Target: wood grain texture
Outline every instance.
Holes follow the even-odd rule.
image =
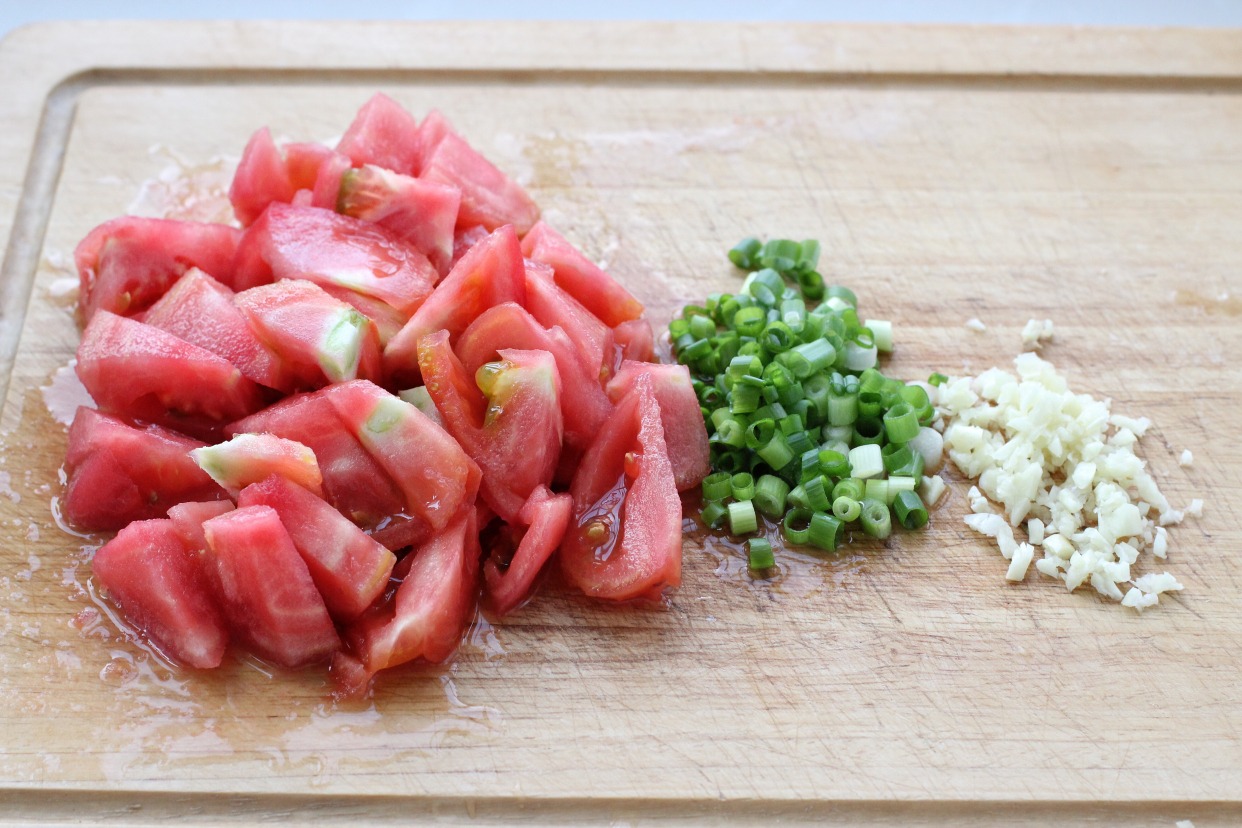
[[[1238,33],[798,26],[327,24],[63,24],[18,31],[0,51],[0,230],[6,240],[1,296],[11,369],[0,425],[0,724],[0,824],[64,820],[86,811],[115,822],[251,820],[278,814],[333,824],[369,817],[575,824],[609,819],[947,824],[1236,823],[1242,799],[1239,681],[1242,452],[1222,429],[1242,402],[1235,359],[1242,350],[1242,57]],[[89,228],[132,207],[137,191],[179,157],[221,176],[257,125],[289,138],[329,140],[377,88],[421,114],[439,107],[482,152],[523,181],[561,230],[627,284],[662,325],[680,304],[738,284],[720,254],[746,232],[821,238],[826,278],[858,287],[865,313],[893,319],[900,339],[889,369],[908,379],[1009,364],[1027,318],[1052,318],[1058,338],[1045,352],[1077,389],[1113,399],[1115,410],[1155,421],[1140,449],[1175,505],[1203,496],[1205,516],[1173,530],[1169,568],[1187,587],[1142,617],[1037,575],[1010,587],[997,551],[964,527],[959,486],[928,530],[822,562],[787,554],[781,585],[750,584],[736,555],[718,544],[686,546],[684,586],[664,612],[609,611],[551,589],[504,627],[479,626],[449,672],[408,670],[383,679],[373,704],[340,708],[325,702],[320,672],[271,680],[254,664],[236,663],[209,677],[171,673],[118,634],[111,620],[70,624],[86,608],[88,540],[62,534],[49,514],[65,440],[40,391],[72,357],[77,338],[58,265]],[[1198,458],[1188,470],[1176,464],[1184,447]],[[989,324],[982,334],[962,326],[972,316]]]

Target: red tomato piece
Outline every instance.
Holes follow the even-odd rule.
[[[237,294],[234,301],[262,342],[288,364],[296,366],[301,378],[311,379],[314,386],[360,378],[378,379],[382,367],[377,331],[371,321],[347,303],[333,297],[315,283],[301,280],[285,280],[273,284],[256,287]]]
[[[234,258],[242,232],[228,225],[123,216],[104,223],[91,231],[75,249],[74,257],[80,280],[79,308],[84,322],[89,322],[97,311],[104,310],[123,315],[134,314],[150,306],[190,268],[197,266],[225,284],[232,284]]]
[[[234,510],[203,522],[202,527],[221,590],[223,608],[233,630],[261,657],[285,667],[296,667],[328,659],[340,646],[340,641],[324,603],[303,560],[275,510],[266,506],[252,506]]]
[[[479,224],[493,231],[505,225],[513,225],[519,236],[527,233],[539,218],[539,208],[524,189],[475,150],[450,127],[438,112],[428,115],[427,121],[436,120],[430,128],[426,122],[420,130],[421,178],[453,186],[462,192],[457,224],[463,228]]]
[[[418,161],[419,151],[419,133],[415,119],[401,106],[383,93],[377,93],[363,105],[337,145],[337,151],[349,157],[355,166],[370,164],[404,174],[412,174]]]
[[[380,299],[403,313],[413,313],[430,294],[440,275],[423,254],[387,230],[374,224],[319,208],[273,203],[247,231],[241,245],[248,270],[256,271],[255,279],[262,275],[255,259],[267,265],[275,279],[304,279],[323,285],[337,285]]]
[[[418,377],[418,342],[425,335],[445,329],[454,338],[487,308],[509,301],[521,304],[527,299],[524,269],[519,240],[512,227],[505,226],[494,232],[469,250],[410,319],[403,329],[389,342],[384,351],[385,368],[391,379],[401,382]]]
[[[459,228],[455,229],[451,266],[455,266],[460,259],[476,244],[488,237],[489,231],[481,225],[475,225],[468,228]]]
[[[323,209],[336,211],[338,207],[342,181],[345,174],[351,167],[351,160],[346,156],[335,152],[320,167],[312,189],[311,206]]]
[[[500,351],[507,348],[548,351],[554,357],[561,380],[561,408],[565,441],[571,447],[585,449],[613,409],[599,381],[597,370],[589,369],[570,340],[559,327],[544,328],[522,307],[514,303],[503,303],[483,312],[461,335],[454,347],[468,376],[473,376],[483,364],[497,359]]]
[[[287,203],[291,202],[297,189],[290,177],[285,160],[266,126],[253,133],[244,150],[229,191],[229,197],[235,215],[244,228],[252,224],[273,201]]]
[[[560,327],[574,344],[589,370],[597,371],[597,382],[607,380],[620,362],[615,345],[612,330],[566,292],[556,285],[551,268],[539,263],[527,262],[525,270],[526,298],[525,307],[538,322],[546,327]]]
[[[155,425],[137,427],[115,417],[87,408],[79,408],[69,431],[65,468],[67,483],[62,505],[63,517],[79,529],[109,531],[119,529],[131,521],[162,517],[170,507],[183,501],[225,498],[225,492],[195,465],[188,452],[205,444]]]
[[[246,433],[268,433],[304,444],[314,452],[322,477],[326,500],[352,521],[364,527],[372,527],[404,511],[404,495],[389,475],[362,445],[336,411],[328,396],[330,388],[311,393],[294,395],[251,416],[231,424],[224,430],[231,435]]]
[[[525,257],[548,265],[553,269],[555,283],[606,325],[613,328],[625,322],[635,320],[642,316],[645,308],[631,293],[544,222],[540,220],[523,239],[522,248]]]
[[[664,441],[660,412],[649,375],[638,375],[631,391],[619,400],[613,414],[583,456],[571,486],[574,519],[560,548],[561,567],[569,582],[589,596],[608,600],[653,599],[681,584],[681,505]]]
[[[344,214],[375,223],[389,230],[423,253],[442,275],[448,273],[452,262],[454,233],[461,197],[460,191],[454,187],[395,173],[376,166],[368,165],[348,171],[343,175],[336,208]]]
[[[518,515],[518,524],[525,529],[512,526],[503,527],[483,566],[484,584],[484,605],[497,616],[505,616],[528,600],[540,571],[561,543],[570,521],[573,501],[569,493],[554,494],[542,484],[533,491]]]
[[[153,646],[176,662],[197,668],[214,668],[221,663],[229,638],[224,618],[214,602],[210,587],[170,519],[134,521],[121,530],[116,537],[98,550],[92,561],[92,571],[97,582],[121,608],[127,620],[146,636]]]
[[[238,507],[265,505],[275,510],[305,562],[330,614],[339,622],[352,621],[383,593],[396,558],[390,551],[367,535],[330,505],[304,488],[277,474],[243,489],[238,499]]]
[[[655,358],[655,348],[654,333],[650,323],[646,318],[623,322],[613,328],[614,341],[620,352],[622,359],[643,362],[653,362]]]
[[[561,381],[552,355],[545,351],[501,350],[498,362],[487,363],[475,380],[468,375],[449,346],[447,330],[423,337],[419,346],[419,361],[426,387],[444,421],[444,427],[479,466],[482,473],[480,496],[504,520],[512,522],[536,486],[551,483],[561,448],[563,433],[560,397]]]
[[[292,391],[296,384],[292,369],[256,337],[245,317],[234,303],[234,292],[199,269],[193,267],[183,275],[169,291],[146,312],[142,321],[214,353],[233,363],[244,376],[264,386],[284,391]]]
[[[157,423],[191,435],[209,438],[218,433],[222,424],[257,410],[262,404],[261,389],[224,358],[149,325],[101,310],[87,326],[78,349],[76,371],[84,386],[101,408],[140,420]]]
[[[372,383],[360,380],[331,386],[326,393],[338,415],[371,455],[388,473],[405,495],[404,512],[423,520],[436,530],[442,530],[462,507],[473,503],[479,488],[480,470],[454,439],[414,406],[390,394]]]
[[[325,145],[313,142],[294,142],[283,146],[285,165],[291,184],[295,190],[313,190],[321,169],[336,153]]]
[[[457,648],[476,607],[478,588],[479,549],[474,508],[467,504],[442,531],[407,556],[410,562],[392,601],[377,606],[362,615],[345,633],[346,640],[364,667],[365,675],[370,676],[383,669],[419,659],[433,663],[445,662]]]
[[[375,328],[381,350],[397,334],[409,318],[383,301],[349,289],[333,285],[321,285],[322,289],[333,297],[352,306],[356,310],[372,322]]]
[[[607,387],[607,393],[614,402],[632,390],[638,377],[644,375],[650,377],[654,393],[659,406],[667,451],[678,490],[683,491],[697,487],[710,472],[710,446],[701,407],[692,385],[689,369],[683,365],[625,361]]]

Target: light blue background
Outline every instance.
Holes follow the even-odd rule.
[[[22,24],[42,20],[99,19],[196,19],[217,18],[262,19],[575,19],[731,20],[1045,24],[1148,26],[1242,27],[1242,0],[1013,0],[821,0],[767,0],[763,2],[731,2],[727,0],[642,0],[612,3],[565,0],[542,2],[511,0],[424,0],[420,3],[385,0],[347,3],[319,0],[225,0],[189,3],[170,0],[46,0],[40,4],[23,0],[0,0],[0,35]]]

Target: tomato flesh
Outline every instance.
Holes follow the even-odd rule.
[[[340,639],[307,567],[274,509],[258,505],[237,509],[205,521],[202,527],[221,591],[223,609],[235,633],[242,637],[257,655],[284,667],[297,667],[326,659],[340,647]]]
[[[176,661],[197,668],[212,668],[220,665],[229,639],[228,629],[211,593],[211,588],[170,519],[133,521],[96,552],[92,561],[93,575],[109,596],[119,604],[130,622],[147,636],[153,645]]]
[[[510,526],[500,529],[502,539],[508,535],[511,543],[517,537],[511,560],[500,561],[497,548],[493,548],[483,565],[485,607],[497,616],[503,617],[516,609],[530,598],[536,580],[545,564],[559,546],[568,528],[573,509],[572,497],[566,493],[554,494],[545,486],[541,485],[534,490],[520,511],[517,523],[525,529]]]
[[[692,385],[689,369],[682,365],[665,365],[642,362],[626,361],[607,386],[608,395],[615,400],[632,390],[639,375],[649,376],[659,406],[665,441],[678,491],[685,491],[697,487],[710,471],[710,447],[700,404]]]

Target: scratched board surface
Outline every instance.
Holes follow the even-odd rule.
[[[29,174],[18,190],[45,232],[13,235],[5,265],[29,260],[30,296],[18,328],[0,446],[0,785],[30,819],[98,804],[144,803],[155,816],[165,794],[184,794],[200,813],[237,816],[234,793],[265,814],[265,794],[332,816],[341,802],[438,814],[575,820],[600,815],[823,818],[835,814],[876,821],[1083,817],[1103,803],[1153,803],[1125,814],[1167,825],[1166,815],[1223,821],[1242,796],[1238,657],[1242,629],[1236,556],[1242,542],[1238,447],[1227,429],[1241,401],[1234,362],[1241,348],[1242,98],[1235,76],[1161,78],[1162,40],[1151,34],[1151,59],[1124,37],[1100,43],[1131,56],[1133,78],[1049,70],[1012,76],[970,62],[1003,64],[1004,53],[938,69],[930,50],[977,43],[978,32],[935,29],[932,45],[907,30],[813,30],[792,40],[818,69],[747,73],[755,57],[689,70],[674,56],[685,29],[646,27],[644,58],[607,60],[637,47],[600,29],[552,28],[499,58],[460,53],[448,70],[402,72],[391,42],[374,55],[376,73],[333,74],[333,52],[281,55],[298,73],[267,64],[234,78],[219,67],[243,67],[273,29],[133,27],[112,30],[140,56],[152,31],[180,40],[126,74],[124,58],[108,51],[109,71],[59,89],[38,136],[55,176]],[[288,675],[236,658],[209,676],[171,669],[122,635],[91,595],[88,559],[94,540],[65,534],[53,521],[75,345],[70,252],[90,227],[123,212],[216,218],[234,161],[252,130],[267,124],[278,138],[332,141],[361,103],[380,88],[420,117],[438,107],[479,150],[526,186],[554,225],[642,299],[659,329],[681,305],[740,284],[721,253],[746,233],[821,239],[825,279],[854,287],[865,315],[892,319],[898,336],[887,370],[908,380],[1009,366],[1028,318],[1052,319],[1057,338],[1042,351],[1080,391],[1112,399],[1115,411],[1155,422],[1139,449],[1175,506],[1203,497],[1204,516],[1172,530],[1168,567],[1186,587],[1143,616],[1031,572],[1023,585],[1007,585],[996,548],[964,527],[965,487],[958,476],[928,529],[822,558],[782,551],[780,578],[752,582],[735,547],[693,532],[686,540],[684,585],[662,610],[600,608],[549,584],[534,603],[501,625],[479,621],[449,668],[396,670],[365,704],[331,704],[319,669]],[[59,26],[7,43],[6,85],[18,85],[15,58],[81,35]],[[885,36],[899,56],[927,49],[926,70],[882,72]],[[400,33],[434,49],[443,28],[367,29],[383,43]],[[858,50],[833,72],[814,54],[827,37]],[[695,49],[736,47],[737,30],[709,28]],[[569,50],[546,72],[540,36]],[[1010,33],[1016,61],[1035,47]]]

